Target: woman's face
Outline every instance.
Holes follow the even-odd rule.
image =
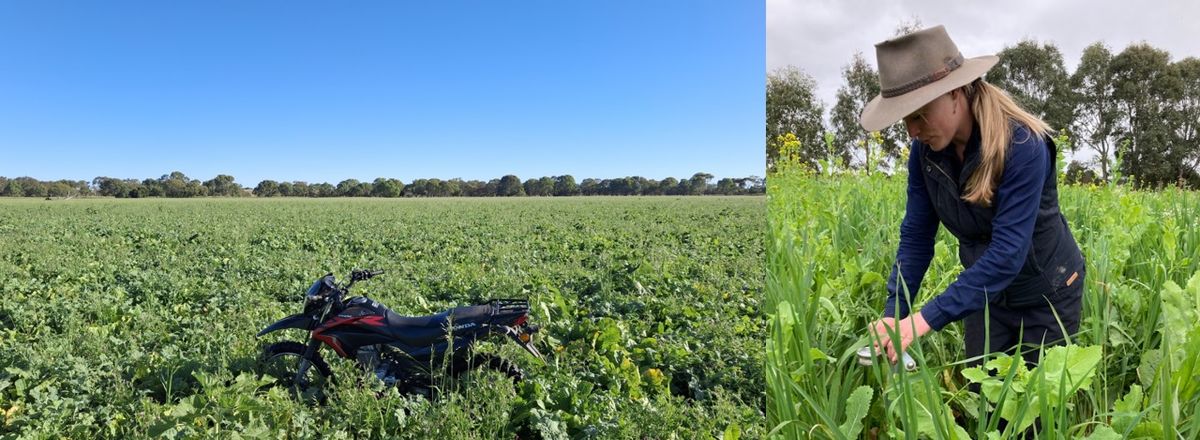
[[[935,151],[940,151],[946,148],[952,141],[958,129],[964,109],[957,108],[962,101],[957,90],[942,95],[903,119],[910,137],[928,145]]]

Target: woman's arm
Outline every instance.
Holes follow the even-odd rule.
[[[925,185],[920,158],[922,145],[914,141],[911,146],[908,164],[909,172],[905,215],[900,228],[900,239],[895,262],[887,282],[888,297],[885,305],[884,316],[904,318],[909,315],[911,300],[917,292],[934,254],[935,238],[939,222]]]

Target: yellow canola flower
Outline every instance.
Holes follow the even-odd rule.
[[[662,384],[664,380],[664,376],[660,369],[654,368],[646,369],[645,374],[649,380],[653,385],[658,386]]]
[[[5,418],[5,424],[10,425],[13,419],[19,410],[19,405],[15,404],[4,412]]]

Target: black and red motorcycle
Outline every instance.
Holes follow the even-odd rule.
[[[351,273],[349,284],[340,285],[332,274],[327,274],[315,282],[305,294],[303,311],[275,322],[258,333],[259,337],[278,330],[292,328],[309,331],[307,344],[291,341],[278,342],[265,347],[260,364],[261,371],[307,399],[324,400],[324,386],[333,380],[332,371],[320,354],[321,345],[328,345],[340,357],[353,360],[388,386],[395,386],[405,393],[432,394],[433,371],[447,371],[452,377],[477,368],[496,370],[515,381],[523,380],[524,372],[509,360],[497,356],[476,352],[473,347],[476,341],[494,336],[507,337],[541,361],[542,356],[533,344],[532,338],[539,326],[529,324],[529,305],[527,300],[498,299],[474,306],[458,307],[433,315],[410,317],[398,315],[383,305],[366,297],[347,297],[353,284],[380,275],[383,271],[356,270]]]

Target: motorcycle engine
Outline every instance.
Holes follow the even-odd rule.
[[[390,387],[395,385],[399,380],[397,376],[399,372],[394,363],[384,360],[380,354],[378,345],[368,345],[360,348],[356,354],[357,361],[366,371],[370,371],[374,373],[376,377]]]

